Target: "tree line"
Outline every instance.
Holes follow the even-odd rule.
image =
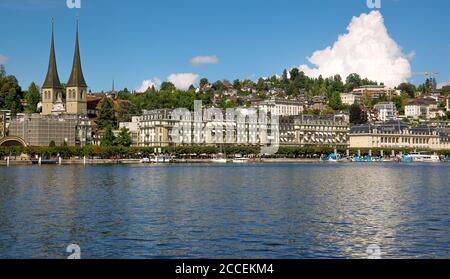
[[[57,156],[67,159],[77,157],[99,158],[103,159],[120,158],[141,158],[153,156],[157,147],[135,147],[113,146],[105,146],[89,145],[82,147],[59,146],[47,147],[37,147],[33,146],[29,147],[0,147],[0,158],[4,158],[7,156],[18,156],[25,154],[32,156],[41,156],[44,158],[53,158]],[[170,146],[168,147],[162,147],[161,151],[165,154],[182,158],[199,158],[205,156],[210,156],[220,153],[224,153],[230,156],[237,154],[244,156],[251,156],[273,158],[318,158],[322,155],[327,155],[334,152],[334,148],[321,146],[301,147],[288,147],[284,146],[280,147],[277,154],[270,156],[260,156],[260,147],[256,146],[225,146],[220,148],[213,146]],[[350,154],[357,154],[359,150],[362,156],[368,155],[370,149],[373,156],[381,156],[381,150],[384,150],[384,155],[389,155],[393,149],[398,154],[402,153],[406,154],[411,152],[415,149],[408,148],[398,149],[364,148],[358,149],[354,148],[349,148]],[[450,150],[436,151],[439,155],[450,156]],[[338,153],[345,154],[347,149],[345,148],[337,148]]]

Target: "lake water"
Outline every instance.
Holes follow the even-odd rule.
[[[81,246],[81,258],[367,258],[367,246],[374,244],[380,246],[382,258],[450,258],[450,164],[319,164],[254,164],[242,166],[228,165],[116,166],[45,166],[0,168],[0,258],[67,258],[66,247],[73,243]]]

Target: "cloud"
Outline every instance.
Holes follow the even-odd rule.
[[[8,62],[9,58],[5,56],[0,54],[0,64],[6,64]]]
[[[167,80],[175,85],[177,89],[184,90],[188,89],[189,87],[197,82],[199,78],[199,75],[191,73],[178,73],[176,74],[172,74],[168,76]]]
[[[192,66],[196,66],[195,67],[207,64],[218,64],[219,62],[219,58],[216,56],[197,56],[193,58],[192,58],[190,62],[191,62]]]
[[[152,87],[153,86],[156,88],[160,86],[162,82],[161,81],[159,78],[155,78],[148,80],[144,80],[141,85],[141,86],[136,89],[136,91],[141,93],[146,91],[147,89]]]
[[[414,60],[416,56],[416,52],[414,50],[410,52],[406,55],[406,57],[409,61]]]
[[[304,71],[306,75],[316,77],[320,75],[326,77],[339,74],[344,78],[353,73],[357,73],[361,76],[380,82],[384,82],[387,86],[396,86],[411,77],[411,68],[408,58],[411,59],[416,55],[412,51],[409,55],[405,55],[400,47],[389,35],[382,14],[378,11],[373,11],[368,14],[362,14],[358,17],[354,17],[347,28],[347,33],[339,36],[336,42],[331,46],[323,50],[319,50],[313,53],[307,60],[316,66],[312,68],[306,65],[301,65],[300,70]]]

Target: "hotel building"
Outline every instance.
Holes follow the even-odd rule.
[[[253,107],[257,108],[262,111],[275,115],[282,116],[298,115],[303,113],[304,108],[302,102],[294,100],[288,100],[281,98],[273,97],[267,100],[255,102],[253,103]]]
[[[450,144],[449,131],[446,129],[437,129],[425,126],[421,126],[416,128],[409,128],[406,123],[399,121],[391,121],[381,124],[368,124],[353,126],[350,131],[350,148],[409,148],[441,150],[450,149]]]
[[[202,145],[211,146],[225,144],[254,145],[265,145],[269,137],[277,132],[279,128],[268,123],[267,130],[263,130],[264,126],[258,123],[257,119],[250,117],[241,118],[235,115],[234,118],[228,115],[224,111],[218,110],[224,117],[218,118],[213,115],[208,116],[205,114],[201,121],[195,120],[194,116],[195,112],[190,112],[191,121],[187,121],[173,117],[173,111],[168,109],[160,109],[158,110],[144,111],[142,116],[139,118],[138,129],[139,146],[156,147],[154,146],[185,145]],[[173,129],[177,126],[183,126],[186,130],[181,143],[177,142],[173,138]],[[220,133],[223,137],[220,141]],[[218,138],[220,142],[215,142]]]
[[[340,147],[348,147],[349,119],[348,115],[305,115],[281,117],[280,122],[280,144],[284,146],[302,146],[300,147],[313,146]]]

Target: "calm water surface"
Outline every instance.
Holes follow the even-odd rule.
[[[184,165],[168,166],[57,166],[0,168],[0,258],[67,258],[66,247],[72,243],[80,244],[83,258],[304,258],[365,258],[368,245],[375,244],[381,246],[383,258],[450,258],[450,164],[258,164],[245,166]]]

